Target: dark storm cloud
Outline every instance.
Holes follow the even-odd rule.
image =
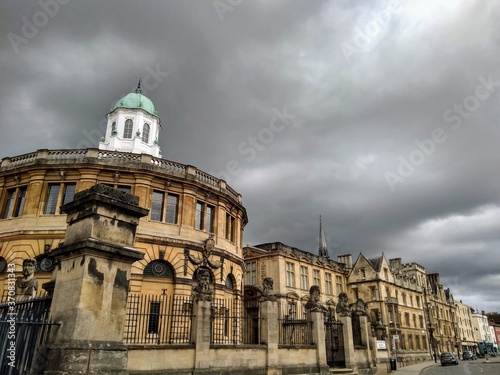
[[[224,178],[241,193],[251,221],[245,230],[245,242],[257,243],[279,241],[316,253],[320,213],[332,256],[346,253],[403,258],[403,262],[418,262],[431,272],[440,272],[443,283],[460,299],[474,307],[487,310],[500,310],[495,294],[499,278],[499,197],[500,187],[498,159],[500,85],[498,16],[500,8],[495,1],[332,1],[86,1],[56,0],[49,2],[10,1],[2,14],[0,115],[2,135],[2,157],[21,154],[41,148],[95,147],[103,130],[105,115],[118,99],[135,89],[136,77],[142,77],[146,94],[156,104],[163,126],[160,142],[164,158],[191,165]]]

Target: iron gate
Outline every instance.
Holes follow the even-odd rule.
[[[343,325],[340,321],[336,321],[334,317],[333,313],[330,312],[325,319],[325,337],[326,349],[327,363],[329,367],[340,367],[345,368],[346,365],[345,360],[344,341],[343,334]]]
[[[49,317],[50,308],[52,297],[42,297],[21,301],[13,301],[5,302],[0,304],[0,374],[5,375],[30,375],[41,374],[46,367],[47,347],[51,327],[55,324],[50,322]]]

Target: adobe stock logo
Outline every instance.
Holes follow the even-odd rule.
[[[426,160],[435,153],[438,144],[443,144],[449,138],[445,127],[437,127],[432,130],[430,137],[422,140],[415,140],[416,148],[410,152],[407,158],[401,155],[398,156],[399,164],[396,173],[389,171],[384,172],[384,177],[390,190],[394,192],[398,183],[402,183],[413,174],[417,167],[423,165]],[[500,82],[494,81],[491,74],[486,78],[479,76],[476,78],[479,83],[475,88],[473,94],[466,96],[461,103],[454,103],[450,109],[445,110],[442,116],[444,122],[448,124],[451,130],[456,131],[463,126],[464,120],[468,118],[479,109],[482,102],[490,98],[499,86],[500,88]]]
[[[242,156],[246,156],[245,161],[246,163],[250,163],[254,161],[259,153],[266,149],[275,139],[275,134],[283,132],[288,127],[293,124],[293,119],[297,116],[293,114],[287,113],[287,108],[285,105],[282,111],[274,107],[272,111],[273,115],[267,127],[263,127],[258,131],[256,136],[248,136],[247,139],[239,143],[237,147],[238,154]],[[242,172],[241,163],[236,160],[231,160],[226,163],[226,170],[211,174],[229,183],[231,176],[237,176]]]
[[[355,28],[355,35],[352,40],[352,42],[345,42],[341,43],[340,47],[344,56],[349,63],[350,63],[352,55],[364,52],[368,52],[375,44],[379,35],[383,29],[387,29],[389,23],[395,14],[396,15],[402,11],[402,5],[400,0],[394,0],[389,3],[387,8],[379,12],[374,11],[370,12],[371,18],[362,28],[358,27]]]
[[[224,21],[224,13],[229,12],[233,12],[235,8],[241,4],[243,0],[213,0],[212,4],[218,16],[221,21]]]
[[[34,39],[38,34],[40,29],[46,26],[51,18],[55,17],[60,12],[60,6],[68,4],[71,0],[39,0],[38,4],[41,9],[33,14],[30,19],[24,15],[21,19],[22,23],[21,32],[22,36],[12,32],[7,33],[7,37],[16,54],[20,51],[20,46],[23,45],[28,44],[29,40]]]

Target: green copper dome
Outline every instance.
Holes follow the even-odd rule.
[[[136,91],[137,92],[127,94],[126,96],[119,100],[111,110],[111,112],[115,111],[118,108],[137,109],[141,109],[145,111],[154,116],[159,116],[152,101],[141,93],[140,82]]]

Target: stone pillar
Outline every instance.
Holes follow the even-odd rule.
[[[210,346],[212,321],[211,300],[195,300],[193,306],[193,311],[194,315],[192,329],[193,338],[192,339],[195,344],[195,368],[194,373],[201,373],[210,367]]]
[[[278,304],[275,298],[273,299],[269,299],[261,300],[259,308],[261,321],[261,344],[267,344],[267,352],[266,375],[281,375],[282,371],[280,367],[278,352],[279,337]]]
[[[316,346],[318,373],[321,374],[329,374],[329,367],[327,363],[326,351],[325,336],[325,322],[324,315],[322,311],[310,311],[308,315],[309,315],[312,322],[312,329],[313,341]]]
[[[346,367],[355,370],[357,370],[355,359],[354,345],[352,329],[352,318],[349,316],[340,316],[339,319],[343,325],[343,329],[344,347],[345,355]]]
[[[363,366],[367,368],[372,368],[373,366],[372,358],[373,340],[371,336],[371,324],[366,315],[359,316],[360,321],[361,337],[362,345],[366,347],[366,362]]]
[[[53,333],[49,346],[48,363],[45,375],[93,374],[99,375],[127,374],[127,352],[122,341],[131,268],[132,263],[143,258],[143,253],[133,249],[136,227],[140,217],[147,215],[148,211],[137,206],[138,198],[103,185],[96,185],[89,189],[75,194],[74,201],[63,206],[62,210],[67,213],[67,229],[64,244],[50,253],[58,264],[54,272],[55,285],[51,311],[51,316],[54,321],[61,324]]]

